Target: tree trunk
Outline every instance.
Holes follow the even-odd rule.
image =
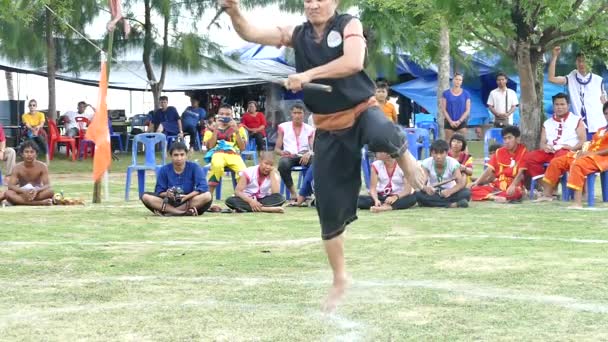
[[[520,94],[521,92],[520,105],[521,120],[520,124],[522,135],[521,142],[525,144],[529,150],[538,148],[540,136],[542,111],[541,106],[542,101],[539,101],[539,90],[542,95],[542,89],[538,89],[537,82],[537,65],[532,63],[529,41],[519,41],[517,44],[517,67],[520,79]]]
[[[53,31],[54,23],[54,17],[48,8],[45,11],[46,18],[45,23],[47,51],[47,70],[48,92],[48,117],[56,120],[56,94],[55,84],[56,62],[56,51]]]
[[[13,73],[10,71],[5,71],[5,75],[7,88],[8,99],[11,100],[16,100],[15,93],[13,78]]]
[[[152,65],[151,58],[153,43],[152,31],[151,14],[151,7],[150,0],[144,0],[145,15],[144,26],[144,39],[143,60],[146,72],[147,77],[151,84],[151,89],[154,99],[154,108],[157,109],[159,108],[159,98],[162,87],[157,83]]]
[[[440,100],[444,91],[449,88],[450,62],[450,43],[449,30],[446,19],[442,16],[440,23],[439,51],[438,58],[439,59],[438,66],[437,104],[437,108],[438,108],[436,116],[439,127],[441,138],[445,137],[444,132],[444,121],[440,109]]]

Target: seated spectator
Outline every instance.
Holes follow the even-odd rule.
[[[23,162],[18,163],[14,168],[8,184],[8,189],[4,195],[7,201],[14,205],[28,205],[33,206],[52,205],[54,192],[51,188],[50,183],[48,169],[46,164],[36,160],[38,152],[38,146],[32,140],[28,140],[20,145],[20,153],[23,159]]]
[[[454,158],[448,156],[449,147],[446,141],[442,140],[435,140],[430,147],[431,156],[422,161],[422,167],[427,177],[427,184],[422,189],[416,193],[416,198],[420,206],[430,207],[461,208],[466,208],[471,197],[470,191],[466,186],[466,176],[462,173],[461,164]],[[452,139],[457,135],[455,134]]]
[[[176,108],[172,106],[168,106],[168,96],[162,96],[159,98],[160,108],[154,111],[151,118],[148,131],[153,132],[162,133],[168,136],[178,136],[183,139],[182,122]]]
[[[22,122],[26,128],[26,135],[28,139],[32,139],[38,146],[38,151],[46,156],[46,161],[48,165],[50,161],[47,152],[47,142],[46,133],[43,128],[46,121],[44,113],[37,111],[37,101],[33,99],[28,102],[29,112],[22,114]]]
[[[398,123],[398,115],[397,111],[395,107],[392,103],[388,102],[388,95],[389,85],[384,81],[380,81],[376,83],[375,97],[380,107],[388,120],[396,124]]]
[[[288,206],[299,207],[304,207],[309,205],[305,202],[313,195],[314,189],[313,190],[314,183],[313,175],[314,173],[314,163],[311,163],[306,171],[295,202],[290,203]],[[314,205],[314,199],[311,203],[311,205]]]
[[[154,193],[147,192],[142,195],[141,200],[146,207],[157,215],[164,216],[197,216],[202,214],[210,208],[212,202],[212,198],[202,169],[199,165],[193,162],[187,161],[187,155],[188,149],[184,142],[179,141],[172,144],[169,151],[171,159],[171,163],[165,165],[158,171],[157,182]]]
[[[455,133],[451,138],[449,144],[450,148],[447,155],[455,159],[459,162],[460,166],[460,170],[467,180],[472,176],[473,172],[473,158],[467,151],[467,145],[465,137],[459,133]]]
[[[497,149],[503,146],[502,145],[498,143],[494,143],[490,145],[488,149],[488,158],[492,159],[490,158],[495,155]],[[486,182],[490,183],[494,181],[495,177],[493,174],[486,180]],[[479,178],[473,177],[472,177],[471,176],[470,181],[473,182]]]
[[[374,213],[385,211],[407,209],[416,204],[416,196],[412,187],[408,184],[404,174],[397,164],[396,160],[383,152],[376,152],[376,159],[371,165],[370,184],[369,195],[361,195],[358,199],[358,209],[368,209]]]
[[[539,147],[540,149],[528,152],[524,157],[522,166],[519,172],[522,173],[526,172],[529,177],[533,178],[541,175],[545,173],[545,168],[544,164],[549,162],[553,159],[567,154],[571,151],[576,151],[581,148],[586,139],[586,131],[585,126],[580,116],[577,116],[569,112],[569,100],[567,95],[563,93],[558,93],[552,97],[554,113],[553,117],[545,121],[542,128]]]
[[[259,152],[265,150],[265,143],[264,139],[266,136],[266,130],[267,124],[266,119],[263,113],[257,111],[257,103],[254,101],[249,101],[247,111],[241,118],[241,123],[246,130],[247,130],[249,135],[249,139],[255,139],[257,150]]]
[[[497,149],[495,153],[487,164],[487,168],[477,180],[470,184],[472,199],[474,201],[493,200],[497,202],[516,202],[521,200],[523,196],[523,187],[520,181],[515,181],[526,151],[526,147],[519,142],[521,133],[518,127],[514,126],[507,126],[502,129],[502,135],[504,142],[504,146]]]
[[[198,151],[198,147],[195,143],[198,132],[205,128],[206,112],[204,108],[199,107],[200,101],[196,97],[191,97],[191,106],[187,107],[182,114],[181,121],[182,119],[183,130],[185,133],[190,135],[190,147]]]
[[[79,117],[85,118],[90,121],[93,119],[94,113],[86,113],[86,109],[90,106],[94,112],[95,108],[83,101],[80,101],[77,105],[77,112],[69,111],[65,113],[62,117],[65,130],[67,136],[72,137],[79,137],[80,127],[75,119]]]
[[[543,182],[543,196],[535,201],[551,201],[553,198],[553,192],[559,181],[559,179],[565,172],[569,172],[567,186],[574,191],[574,204],[570,207],[577,208],[582,208],[582,191],[585,184],[586,176],[592,173],[605,171],[608,170],[608,131],[606,127],[600,129],[593,135],[592,139],[589,143],[585,143],[580,151],[574,152],[569,152],[565,155],[558,157],[552,159],[544,175]],[[604,105],[604,115],[608,121],[608,105]]]
[[[304,106],[301,104],[294,104],[291,110],[292,121],[284,122],[278,126],[278,135],[275,147],[275,151],[280,157],[278,170],[287,189],[288,189],[295,204],[297,195],[292,176],[292,167],[300,165],[307,166],[312,163],[313,150],[314,128],[304,122]]]
[[[205,162],[211,164],[208,178],[209,188],[212,195],[225,171],[225,168],[232,170],[238,178],[241,171],[245,170],[246,166],[239,152],[245,149],[247,142],[247,135],[246,130],[242,127],[238,127],[232,116],[232,107],[229,105],[221,105],[216,116],[216,122],[210,124],[204,135],[203,142],[208,150],[205,156]]]
[[[5,161],[5,170],[6,170],[5,174],[8,178],[12,173],[12,171],[15,165],[16,159],[16,154],[14,149],[6,146],[6,138],[2,124],[0,122],[0,161]]]
[[[255,212],[278,213],[284,213],[282,206],[286,199],[280,193],[280,178],[274,167],[274,157],[272,153],[268,152],[263,152],[260,157],[260,161],[259,165],[250,167],[241,172],[239,181],[235,190],[235,195],[226,200],[226,204],[229,208],[239,212]]]

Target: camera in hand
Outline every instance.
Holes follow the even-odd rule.
[[[171,187],[168,191],[173,193],[174,199],[176,203],[180,203],[184,194],[184,192],[182,188],[180,187]]]
[[[221,122],[226,123],[230,123],[228,122],[232,121],[232,118],[228,117],[218,117],[218,120]]]

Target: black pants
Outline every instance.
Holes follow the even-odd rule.
[[[249,139],[254,139],[256,143],[257,152],[258,151],[262,151],[266,150],[265,145],[264,136],[263,134],[258,132],[259,133],[250,133],[249,135]]]
[[[407,151],[407,140],[401,128],[387,119],[381,109],[375,105],[362,112],[351,128],[338,131],[328,131],[317,129],[315,136],[314,150],[315,154],[314,169],[314,189],[316,197],[315,205],[319,216],[322,230],[322,239],[328,240],[341,235],[348,224],[356,220],[357,203],[361,185],[361,149],[366,143],[370,151],[387,153],[393,157],[397,157]]]
[[[226,199],[225,204],[230,208],[237,211],[242,212],[251,212],[253,211],[250,205],[244,200],[237,196],[233,196]],[[265,197],[258,199],[258,202],[262,204],[265,207],[278,207],[284,204],[285,200],[284,196],[278,193],[274,193]]]
[[[465,200],[470,201],[471,196],[470,189],[464,188],[457,192],[446,198],[443,197],[437,193],[430,195],[422,191],[416,192],[416,196],[419,206],[432,207],[449,207],[450,204],[455,203],[461,200]]]
[[[412,194],[400,198],[391,205],[394,210],[398,210],[407,209],[415,205],[417,201],[416,194]],[[358,209],[369,209],[374,206],[374,202],[371,196],[367,195],[363,195],[358,197]],[[387,196],[381,195],[377,195],[380,202],[384,204],[385,200],[386,200]]]
[[[196,138],[198,133],[197,128],[197,126],[183,126],[183,130],[185,134],[190,135],[190,148],[193,148],[198,151],[199,149],[197,145],[196,144]]]
[[[201,215],[211,207],[213,201],[212,200],[202,206],[196,207],[198,214]],[[187,204],[187,202],[177,202],[170,200],[169,200],[168,204],[176,208],[182,209],[186,209],[185,208],[179,208]],[[146,208],[153,212],[158,209],[156,209],[148,205],[146,202],[142,200],[143,196],[140,199]],[[153,192],[146,192],[143,194],[154,196],[158,198],[162,198],[155,193]]]
[[[279,161],[278,170],[283,181],[288,189],[294,184],[292,176],[291,168],[295,166],[300,166],[300,161],[301,157],[281,157]],[[302,166],[309,166],[311,163],[313,158],[309,158],[309,163]]]

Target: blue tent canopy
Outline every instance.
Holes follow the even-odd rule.
[[[411,81],[396,85],[390,88],[411,99],[431,113],[438,113],[437,100],[437,81],[436,77],[429,77],[425,78],[419,78]],[[471,125],[481,125],[488,117],[488,112],[487,108],[482,101],[480,90],[473,87],[466,86],[462,87],[469,92],[471,96],[471,109],[469,123]]]
[[[257,60],[272,60],[281,63],[285,65],[289,65],[286,58],[286,48],[284,47],[276,48],[278,47],[260,45],[260,44],[249,43],[242,47],[238,49],[228,52],[227,55],[234,55],[239,56],[240,61]]]

